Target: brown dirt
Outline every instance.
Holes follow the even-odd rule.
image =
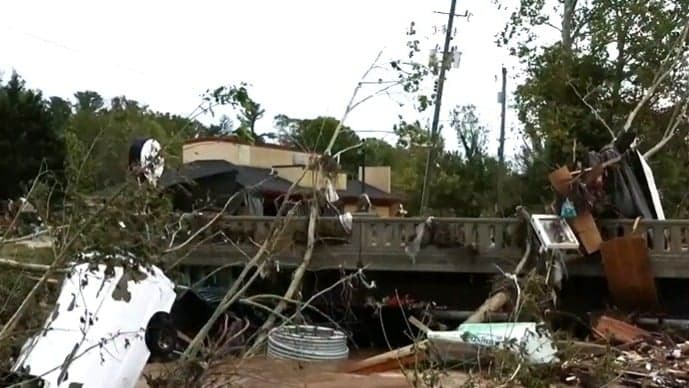
[[[345,364],[355,360],[349,360],[344,363],[301,363],[293,361],[276,360],[261,358],[256,358],[248,360],[228,360],[213,368],[213,374],[205,382],[204,387],[226,387],[259,388],[272,387],[289,388],[405,388],[413,386],[401,371],[393,371],[368,375],[359,375],[339,372]],[[470,381],[468,376],[458,372],[450,372],[442,378],[442,387],[459,387]],[[149,364],[146,369],[145,373],[156,375],[173,368],[175,364]],[[148,386],[142,378],[136,388],[147,388]]]

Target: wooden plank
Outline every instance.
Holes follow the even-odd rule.
[[[601,254],[605,276],[608,282],[608,288],[616,303],[621,307],[634,310],[638,308],[646,309],[656,307],[658,302],[655,280],[652,272],[645,238],[636,234],[605,241],[601,246]]]
[[[348,366],[345,371],[349,373],[367,374],[392,370],[397,370],[403,367],[409,366],[426,359],[426,351],[429,346],[429,340],[423,340],[418,343],[399,348],[356,362]]]

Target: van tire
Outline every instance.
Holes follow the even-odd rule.
[[[145,342],[153,357],[160,358],[166,358],[170,356],[175,349],[177,342],[177,331],[170,315],[165,312],[157,312],[150,318],[145,335]]]

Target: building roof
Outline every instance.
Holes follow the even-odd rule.
[[[229,135],[225,136],[199,137],[198,138],[190,139],[184,142],[184,145],[188,145],[205,142],[218,142],[231,143],[251,146],[254,147],[266,148],[284,150],[297,152],[312,153],[308,151],[302,150],[290,145],[271,143],[257,143],[248,141],[240,138],[234,135]]]
[[[271,170],[266,168],[238,165],[222,160],[197,160],[183,165],[179,170],[165,170],[160,182],[161,186],[168,187],[176,184],[189,183],[197,179],[218,175],[233,174],[236,182],[245,187],[255,186],[264,181],[260,186],[260,192],[287,193],[292,183],[283,178],[270,175]],[[360,197],[362,190],[362,182],[358,180],[348,180],[346,189],[337,191],[340,197],[351,199]],[[365,191],[372,201],[386,200],[400,200],[400,197],[383,191],[365,183]]]
[[[178,171],[170,170],[166,170],[161,179],[161,186],[166,187],[182,183],[190,183],[194,180],[219,175],[232,174],[235,181],[245,187],[254,186],[260,184],[260,190],[264,192],[287,192],[291,186],[290,182],[277,176],[271,176],[270,169],[237,165],[231,163],[224,160],[199,160],[183,164]]]

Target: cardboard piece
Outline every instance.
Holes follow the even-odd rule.
[[[587,211],[587,212],[580,213],[574,218],[569,221],[572,228],[577,235],[583,249],[586,254],[591,254],[599,250],[603,241],[594,219],[591,213]]]
[[[567,196],[570,191],[570,183],[572,179],[571,173],[567,167],[563,166],[549,174],[548,178],[553,188],[559,195],[563,196]]]
[[[640,235],[633,234],[612,239],[602,243],[600,248],[604,272],[611,296],[620,307],[631,310],[642,309],[652,309],[657,307],[658,301],[657,292],[645,238]]]

